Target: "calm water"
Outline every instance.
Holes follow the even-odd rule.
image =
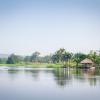
[[[0,67],[0,100],[100,100],[100,74],[99,70],[97,71],[76,70],[75,70],[69,69],[71,70],[63,69],[40,69],[24,68],[8,67]]]

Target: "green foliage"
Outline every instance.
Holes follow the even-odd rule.
[[[5,64],[7,60],[6,58],[0,58],[0,64]]]
[[[53,64],[54,63],[58,63],[59,62],[59,58],[57,54],[54,54],[51,59],[52,59]]]
[[[65,66],[65,62],[67,62],[71,59],[72,55],[72,53],[66,52],[66,50],[62,48],[57,51],[55,53],[52,57],[52,61],[55,63],[63,63]]]
[[[31,62],[38,63],[36,62],[41,63],[51,63],[51,55],[47,55],[42,57],[38,55],[40,55],[40,53],[38,52],[34,52],[31,56],[27,56],[24,58],[24,62],[29,63],[27,62]]]
[[[88,58],[92,60],[94,63],[94,64],[99,65],[100,65],[100,54],[99,56],[96,52],[90,51],[89,55],[88,53]]]
[[[63,54],[62,55],[61,61],[63,62],[67,62],[66,61],[68,62],[72,57],[72,54],[68,52],[66,52]]]
[[[12,54],[8,57],[7,64],[14,64],[19,63],[21,59],[19,58],[20,57],[14,54]]]
[[[73,60],[76,62],[76,66],[78,66],[81,61],[87,57],[88,56],[82,53],[77,53],[73,56]]]
[[[34,52],[30,58],[31,63],[32,62],[34,62],[38,61],[38,58],[40,54],[39,52]]]
[[[44,63],[51,63],[51,55],[46,55],[48,56],[40,57],[39,62]]]
[[[24,59],[25,62],[30,62],[30,56],[26,56]]]
[[[13,54],[8,57],[8,59],[4,58],[0,58],[0,65],[2,65],[6,63],[10,65],[14,65],[15,64],[17,66],[21,66],[19,65],[24,66],[29,66],[27,65],[32,66],[36,66],[34,67],[39,66],[40,66],[44,64],[45,63],[46,63],[45,66],[47,63],[47,67],[53,68],[56,67],[62,67],[62,66],[66,67],[68,66],[73,67],[81,65],[80,62],[86,58],[87,58],[91,59],[94,63],[96,65],[100,65],[100,55],[95,52],[91,51],[90,53],[86,55],[87,54],[79,53],[73,54],[69,52],[68,52],[63,48],[61,48],[55,52],[52,56],[50,55],[48,55],[41,57],[39,52],[35,52],[30,56],[26,56],[24,57],[16,55]]]
[[[59,64],[56,63],[55,65],[54,63],[52,64],[53,63],[49,64],[48,63],[47,68],[60,68],[64,65],[57,63]]]

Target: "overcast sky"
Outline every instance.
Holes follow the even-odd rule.
[[[4,53],[8,54],[13,53],[22,54],[30,54],[35,51],[39,51],[43,53],[44,54],[52,53],[56,51],[56,50],[60,48],[64,48],[68,51],[75,52],[89,52],[89,50],[96,50],[100,49],[100,0],[0,0],[0,53]]]

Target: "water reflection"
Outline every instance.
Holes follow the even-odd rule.
[[[38,80],[39,76],[40,70],[36,69],[35,70],[31,69],[27,70],[24,70],[25,74],[28,75],[26,74],[32,75],[30,76],[36,80]]]
[[[64,68],[50,69],[49,68],[45,69],[35,69],[37,68],[33,69],[35,68],[31,69],[27,69],[23,68],[24,69],[12,68],[8,68],[8,70],[6,70],[11,79],[16,79],[18,75],[20,77],[22,74],[26,76],[26,79],[29,74],[29,77],[33,77],[31,78],[38,81],[40,81],[39,78],[39,77],[43,77],[42,74],[45,74],[45,77],[49,77],[46,75],[48,74],[55,83],[60,87],[67,87],[65,86],[70,85],[74,84],[75,81],[79,83],[86,84],[88,84],[90,86],[97,86],[95,85],[100,84],[100,69],[97,69],[93,71],[89,70],[85,69],[87,70],[77,69],[68,69]],[[0,68],[0,72],[4,71],[5,70],[1,70]]]
[[[76,79],[81,82],[85,83],[88,82],[90,86],[96,86],[97,82],[98,79],[99,83],[100,82],[100,78],[97,79],[97,76],[98,75],[100,74],[100,73],[97,74],[97,71],[98,70],[87,70],[89,69],[81,70],[77,69],[75,70],[74,71],[75,76],[76,74],[75,79]]]
[[[64,68],[66,69],[62,68],[58,68],[60,69],[54,69],[52,74],[54,75],[56,83],[60,86],[66,87],[64,86],[68,85],[72,85],[71,84],[75,82],[73,81],[77,81],[83,83],[87,83],[91,86],[96,86],[97,84],[97,80],[100,84],[100,70],[92,70],[84,69],[86,70],[80,69],[68,69]]]
[[[64,86],[63,87],[67,85],[65,84],[71,84],[72,79],[71,81],[72,77],[70,71],[65,68],[59,68],[54,70],[53,69],[53,74],[55,78],[56,83],[60,86]]]
[[[17,75],[19,74],[20,70],[12,68],[9,68],[7,71],[10,78],[11,79],[13,80],[16,79]]]
[[[7,73],[8,71],[8,74],[13,75],[17,75],[19,71],[18,69],[8,69]]]

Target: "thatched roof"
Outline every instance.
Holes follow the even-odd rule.
[[[83,60],[79,63],[84,64],[93,64],[92,60],[91,60],[87,58]]]

